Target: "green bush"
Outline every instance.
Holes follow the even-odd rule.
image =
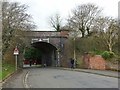
[[[114,57],[115,57],[115,53],[114,52],[104,51],[102,54],[102,56],[105,60],[110,59]]]
[[[25,51],[24,56],[25,59],[37,59],[41,58],[42,53],[41,52],[40,50],[32,47],[31,48],[27,48]]]
[[[115,53],[113,52],[109,52],[110,55],[110,59],[111,58],[115,57]]]
[[[97,50],[95,51],[94,51],[96,55],[100,55],[104,52],[103,51]]]
[[[91,52],[88,52],[92,57],[96,55],[97,54],[93,51],[89,51]]]

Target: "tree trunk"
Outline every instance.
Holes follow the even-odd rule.
[[[87,29],[87,34],[90,35],[90,32],[88,26],[87,28],[86,31]]]
[[[83,31],[82,33],[82,38],[84,38],[85,37],[85,33]]]
[[[112,51],[112,47],[109,43],[108,48],[111,53]]]

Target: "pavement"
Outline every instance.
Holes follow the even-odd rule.
[[[0,80],[0,90],[2,89],[2,82]]]
[[[74,71],[83,72],[88,73],[100,75],[105,76],[117,78],[120,78],[120,72],[116,71],[104,70],[99,70],[85,69],[76,69],[78,68],[74,69],[68,68],[64,68],[58,67],[60,68],[56,68],[59,69],[67,70]]]
[[[23,65],[23,69],[24,68],[34,67],[32,68],[36,67],[41,67],[41,65],[35,65],[29,66],[31,65]]]
[[[16,74],[22,70],[20,69],[16,71],[11,73],[8,75],[7,75],[5,79],[1,80],[0,81],[0,90],[2,89],[3,82],[4,84],[7,80],[7,79],[11,78],[14,74]]]

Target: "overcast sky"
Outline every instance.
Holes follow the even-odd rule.
[[[81,4],[89,3],[93,3],[97,5],[101,8],[103,8],[103,15],[108,16],[110,16],[116,18],[118,17],[118,3],[120,0],[9,0],[13,2],[14,1],[20,2],[21,4],[25,4],[29,6],[28,10],[28,14],[29,13],[32,15],[33,19],[33,20],[36,24],[37,26],[37,30],[52,30],[52,29],[49,24],[48,21],[50,16],[55,14],[57,13],[61,14],[60,15],[63,19],[67,17],[70,13],[72,9]]]

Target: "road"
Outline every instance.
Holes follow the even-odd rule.
[[[3,87],[6,88],[118,88],[118,79],[116,78],[103,76],[92,74],[80,72],[74,71],[70,71],[57,69],[49,68],[27,68],[29,69],[25,69],[21,72],[15,75],[11,78],[7,80],[7,82],[3,84]]]

